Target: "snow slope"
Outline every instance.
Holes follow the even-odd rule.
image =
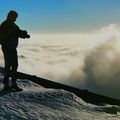
[[[107,105],[103,105],[99,106],[90,104],[83,101],[83,100],[72,93],[59,89],[47,89],[34,83],[29,81],[30,80],[18,80],[18,84],[22,89],[23,87],[23,91],[19,92],[15,92],[7,93],[1,91],[0,94],[0,120],[120,120],[120,119],[119,115],[113,114],[120,111],[120,106]],[[0,89],[4,88],[3,87],[2,80],[2,75],[0,78]]]

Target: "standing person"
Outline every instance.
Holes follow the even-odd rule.
[[[19,88],[16,82],[17,78],[17,74],[15,73],[17,73],[18,63],[17,48],[18,44],[18,38],[30,38],[30,35],[27,34],[27,31],[23,30],[22,30],[15,24],[16,18],[17,20],[18,15],[16,11],[11,10],[8,14],[7,17],[7,18],[0,26],[0,41],[2,50],[4,57],[4,62],[5,66],[4,71],[4,82],[3,80],[4,86],[4,91],[17,90],[21,90],[23,89]],[[10,87],[9,83],[9,78],[11,74],[12,82]]]

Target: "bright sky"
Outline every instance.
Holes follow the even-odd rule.
[[[8,12],[8,11],[12,9],[17,11],[19,15],[19,17],[17,21],[17,24],[24,28],[28,29],[33,32],[52,33],[70,33],[89,32],[107,25],[115,23],[116,24],[120,24],[120,0],[0,0],[0,22],[1,22],[5,19]]]

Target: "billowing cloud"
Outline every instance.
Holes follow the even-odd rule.
[[[19,57],[19,71],[31,74],[38,75],[36,76],[47,78],[52,80],[70,85],[78,88],[87,89],[94,92],[116,98],[120,99],[119,89],[120,81],[120,42],[119,25],[113,24],[112,24],[107,27],[104,27],[97,32],[96,32],[89,34],[33,34],[30,40],[20,40],[20,44],[18,49]],[[3,57],[1,52],[0,54],[0,65],[4,66],[3,65]]]
[[[18,68],[22,71],[38,75],[38,76],[43,77],[54,80],[55,81],[63,83],[76,87],[85,89],[89,89],[91,91],[96,92],[100,94],[106,95],[110,97],[118,98],[120,99],[119,89],[120,81],[119,72],[120,74],[120,61],[119,63],[120,55],[120,37],[119,33],[120,29],[119,25],[113,24],[112,24],[107,27],[104,27],[97,32],[90,34],[73,34],[59,35],[55,34],[51,35],[50,34],[46,35],[33,35],[33,40],[29,41],[27,41],[20,46],[19,53],[20,54],[26,57],[26,59],[24,59],[20,58],[20,62],[21,66]]]
[[[119,86],[120,88],[120,48],[119,51],[116,47],[117,45],[117,41],[115,36],[114,36],[109,39],[103,44],[100,45],[96,47],[86,56],[85,61],[84,71],[86,75],[85,84],[86,88],[93,91],[93,92],[100,93],[104,95],[120,99]]]
[[[101,32],[107,32],[105,33],[112,32],[119,32],[120,30],[120,25],[116,24],[111,24],[109,25],[104,27],[99,30]]]

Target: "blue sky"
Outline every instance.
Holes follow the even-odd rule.
[[[5,19],[8,12],[8,11],[12,9],[17,11],[19,15],[17,22],[17,24],[21,26],[21,28],[25,28],[28,29],[33,32],[52,33],[74,33],[85,32],[89,32],[92,30],[98,29],[104,26],[115,23],[116,24],[120,24],[120,0],[0,0],[0,22],[1,22]]]

